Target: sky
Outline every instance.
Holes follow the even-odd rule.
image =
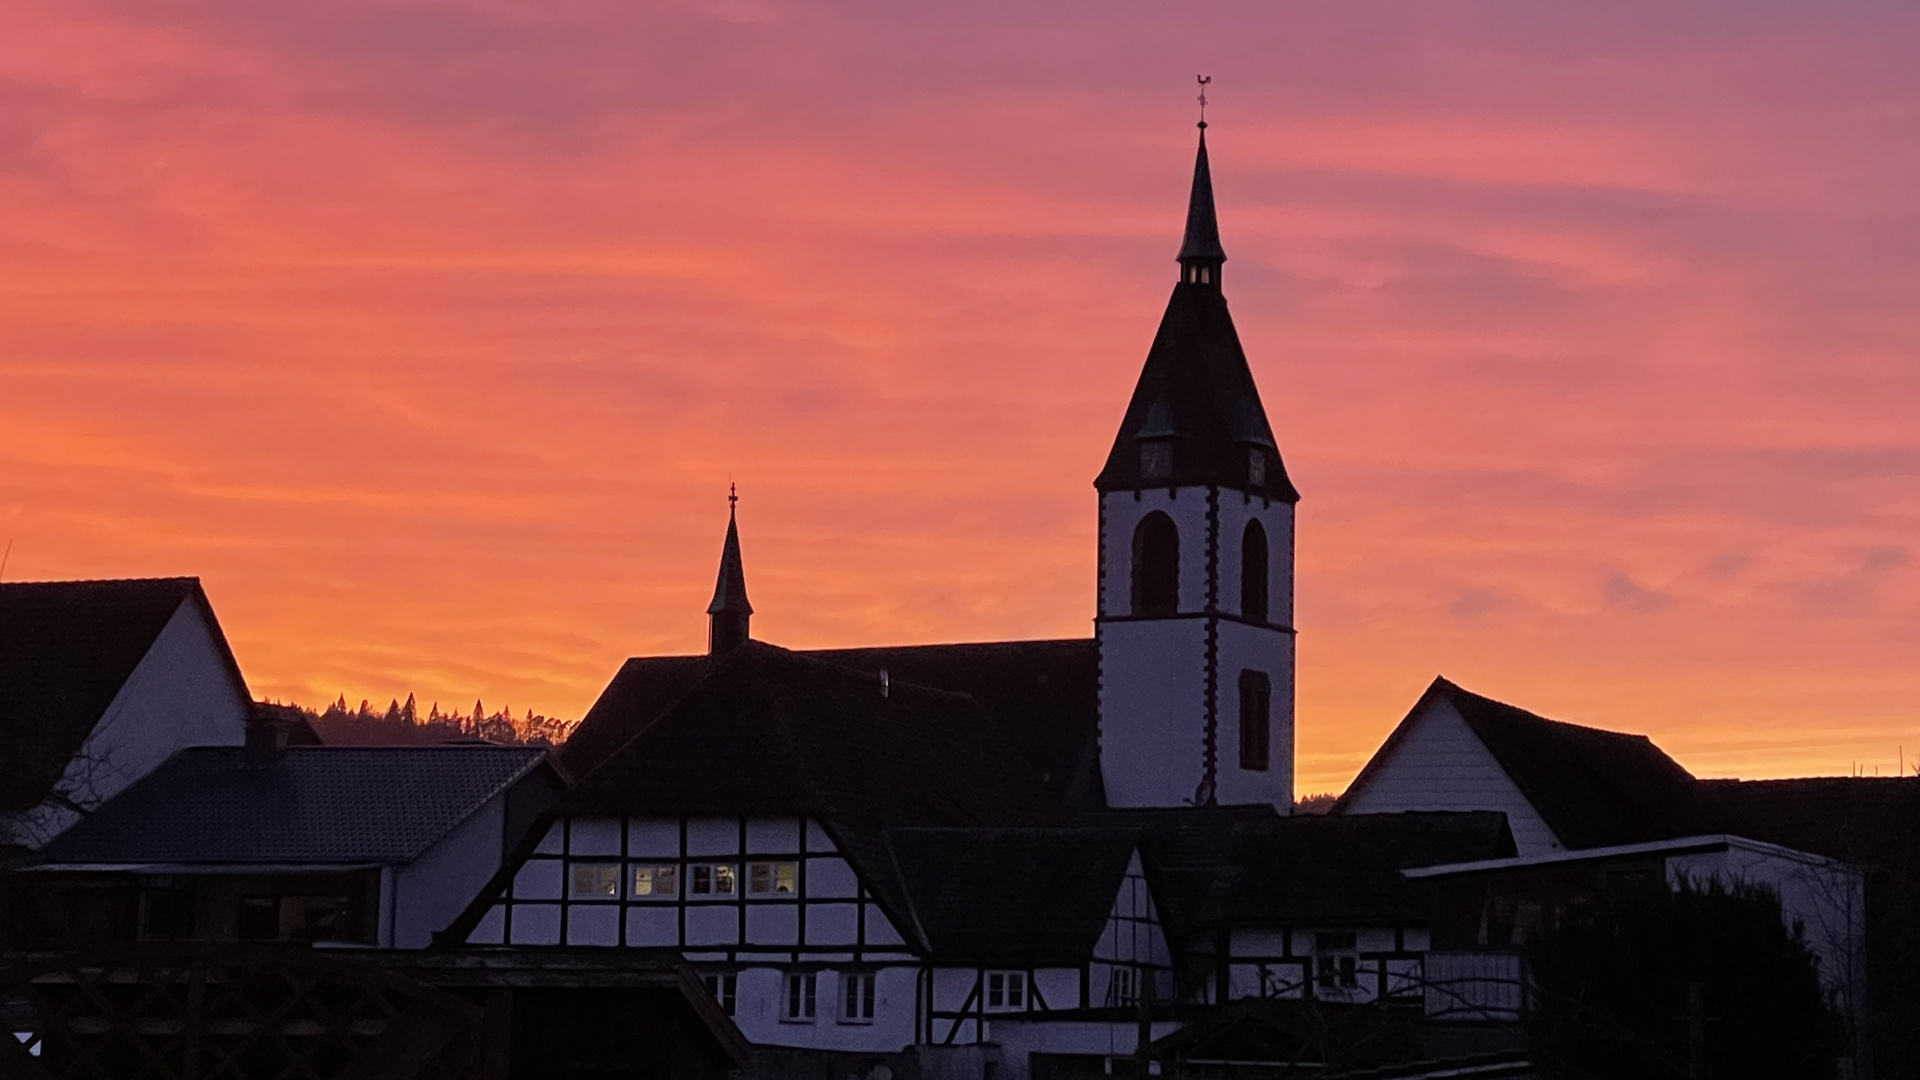
[[[1211,74],[1209,145],[1226,251],[1225,288],[1289,471],[1298,487],[1298,790],[1339,791],[1435,675],[1555,718],[1647,734],[1698,775],[1760,777],[1913,769],[1920,751],[1920,5],[1836,0],[1184,4],[566,0],[0,0],[0,528],[5,580],[199,575],[256,695],[311,704],[397,697],[580,716],[625,656],[699,650],[733,480],[758,638],[796,647],[1080,636],[1092,632],[1096,474],[1171,288],[1193,153],[1194,75]]]

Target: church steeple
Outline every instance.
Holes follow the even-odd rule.
[[[729,501],[729,523],[726,534],[714,594],[707,611],[710,618],[709,655],[717,657],[748,640],[750,616],[753,610],[747,596],[738,536],[736,511],[737,493],[730,488]]]
[[[1219,288],[1221,265],[1227,257],[1221,245],[1215,209],[1205,137],[1206,121],[1199,122],[1200,135],[1183,243],[1177,258],[1182,267],[1182,282],[1192,284],[1204,284]]]

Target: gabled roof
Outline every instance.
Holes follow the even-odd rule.
[[[1422,892],[1399,872],[1414,866],[1508,856],[1516,850],[1502,814],[1491,812],[1429,812],[1353,815],[1279,815],[1267,806],[1110,812],[1104,820],[1130,822],[1139,829],[1141,850],[1164,922],[1182,935],[1229,925],[1372,925],[1425,922],[1427,911]]]
[[[966,696],[892,679],[884,688],[879,678],[752,640],[713,662],[702,680],[573,787],[567,807],[584,811],[702,813],[798,813],[895,825],[991,825],[1032,823],[1047,805],[1031,767],[986,723],[978,704]]]
[[[497,795],[541,766],[547,757],[541,748],[453,744],[437,746],[373,747],[292,747],[272,766],[249,768],[242,747],[200,747],[182,751],[55,840],[44,852],[45,862],[61,865],[225,864],[318,865],[408,862],[418,857]]]
[[[251,699],[197,578],[0,583],[0,811],[28,809],[44,801],[137,666],[183,603],[194,603],[203,614],[241,702]]]
[[[1122,828],[1059,828],[991,829],[919,828],[888,830],[888,843],[916,923],[934,956],[944,961],[1072,964],[1088,959],[1111,913],[1137,844],[1134,830]]]
[[[1210,484],[1290,503],[1300,499],[1286,472],[1217,277],[1218,263],[1224,260],[1213,210],[1212,188],[1203,137],[1197,159],[1186,234],[1180,256],[1183,266],[1205,264],[1215,272],[1210,282],[1191,281],[1184,271],[1171,296],[1107,460],[1094,485],[1102,492]],[[1163,440],[1171,444],[1171,473],[1147,478],[1142,471],[1141,439]],[[1262,481],[1253,483],[1249,457],[1256,449],[1266,456]]]
[[[1465,690],[1442,677],[1435,680],[1334,806],[1337,814],[1366,784],[1432,704],[1442,700],[1452,705],[1564,846],[1573,849],[1636,843],[1703,831],[1694,777],[1643,735],[1626,734],[1555,721]]]
[[[1712,829],[1872,868],[1906,867],[1920,864],[1920,777],[1833,777],[1748,781],[1734,780],[1699,780],[1697,793]]]
[[[969,695],[982,707],[985,726],[1017,748],[1052,799],[1083,807],[1104,806],[1098,766],[1098,659],[1096,642],[1090,638],[796,651],[796,655],[868,674],[876,687],[880,671],[888,671],[889,679]],[[627,660],[559,752],[561,764],[573,776],[584,776],[659,717],[706,677],[711,661],[707,656],[638,657]]]

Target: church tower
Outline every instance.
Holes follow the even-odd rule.
[[[1220,287],[1224,264],[1202,124],[1177,282],[1104,467],[1097,479],[1100,543],[1096,625],[1100,663],[1100,756],[1108,804],[1115,807],[1270,804],[1288,813],[1292,799],[1295,642],[1292,623],[1295,490],[1288,478]]]

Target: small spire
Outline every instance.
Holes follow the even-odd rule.
[[[709,655],[717,656],[748,640],[750,616],[753,610],[747,597],[737,526],[737,487],[730,483],[729,502],[729,520],[713,598],[707,610],[710,618]]]
[[[1203,116],[1207,102],[1205,90],[1211,80],[1211,76],[1197,76],[1201,91],[1199,98],[1201,112],[1199,141],[1185,232],[1178,259],[1182,266],[1182,281],[1191,284],[1207,284],[1218,287],[1221,265],[1227,257],[1221,245],[1215,209],[1205,137],[1206,122]]]

